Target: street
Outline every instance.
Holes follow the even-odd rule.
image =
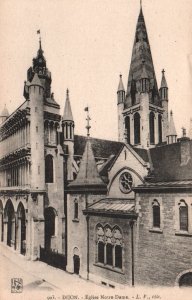
[[[98,287],[97,285],[89,281],[79,278],[79,276],[73,275],[61,270],[48,265],[45,263],[38,261],[29,261],[23,256],[14,252],[12,249],[4,245],[0,244],[0,267],[1,269],[0,286],[1,295],[0,299],[5,299],[9,298],[7,296],[2,298],[2,290],[3,292],[3,296],[6,292],[9,296],[18,296],[20,300],[25,293],[29,293],[27,299],[34,299],[32,296],[36,291],[38,295],[42,292],[48,296],[46,297],[52,297],[48,295],[60,294],[63,298],[67,295],[71,295],[74,297],[70,299],[73,300],[78,297],[79,291],[87,292],[91,290],[93,293],[97,291]],[[17,285],[19,281],[19,287],[15,286],[14,289],[14,285],[15,281]],[[103,290],[107,289],[103,287],[99,287]],[[41,299],[39,298],[35,297],[35,299]]]

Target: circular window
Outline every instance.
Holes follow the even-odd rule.
[[[121,174],[120,177],[119,181],[120,183],[120,190],[124,193],[129,193],[132,189],[133,183],[133,179],[130,173],[129,172],[125,172]]]

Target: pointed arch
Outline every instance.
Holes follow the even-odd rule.
[[[54,181],[54,171],[53,160],[53,156],[49,154],[45,157],[45,182],[48,183],[53,183]]]
[[[21,201],[18,206],[17,212],[18,218],[17,235],[17,240],[18,238],[17,244],[17,248],[19,248],[20,253],[24,255],[25,255],[26,251],[26,217],[24,205],[23,205]]]
[[[50,249],[51,247],[51,239],[54,235],[55,237],[56,229],[56,218],[57,214],[55,209],[52,207],[48,207],[44,209],[45,226],[45,247],[46,249]]]
[[[149,121],[150,137],[150,144],[154,144],[155,142],[155,116],[153,112],[150,112],[149,117]]]
[[[130,118],[131,117],[127,116],[125,118],[125,128],[126,140],[129,145],[130,143]]]
[[[6,204],[4,212],[4,216],[7,223],[6,225],[7,227],[7,245],[11,247],[12,246],[15,244],[15,213],[13,204],[11,200],[9,199]]]
[[[135,145],[140,144],[141,140],[140,142],[140,115],[137,111],[134,115],[134,143]]]
[[[159,113],[158,118],[158,129],[159,143],[162,143],[162,117]]]

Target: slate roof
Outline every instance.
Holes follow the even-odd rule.
[[[132,216],[136,216],[135,207],[134,203],[133,203],[129,200],[122,199],[116,198],[104,198],[90,205],[86,210],[86,212],[91,213],[102,213],[107,214],[105,213],[111,214],[115,214],[117,215],[118,213]]]
[[[76,179],[68,185],[69,189],[73,189],[81,187],[81,190],[85,189],[87,190],[90,186],[93,190],[93,188],[106,189],[106,185],[102,180],[99,174],[97,169],[96,164],[91,145],[90,139],[87,139],[82,159],[80,164],[80,168]]]
[[[124,143],[113,141],[101,139],[94,138],[90,137],[90,140],[93,152],[95,158],[103,158],[108,159],[110,155],[114,155],[116,156],[120,151],[124,145]],[[82,156],[84,151],[87,138],[87,137],[79,135],[75,135],[74,138],[74,155],[77,155]]]
[[[153,182],[165,182],[189,180],[192,180],[192,140],[187,142],[189,147],[189,152],[188,154],[184,148],[187,147],[187,144],[183,144],[184,142],[182,141],[172,144],[157,147],[150,149],[151,158],[154,170],[153,171],[153,178],[150,180]],[[186,159],[186,163],[182,163],[182,158],[181,160],[182,155],[188,155],[188,159]],[[183,154],[180,153],[183,152]]]

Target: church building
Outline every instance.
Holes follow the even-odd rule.
[[[83,278],[112,288],[128,286],[192,286],[192,120],[188,136],[184,128],[182,137],[178,139],[174,121],[173,112],[169,110],[168,84],[163,69],[160,88],[157,83],[150,45],[143,13],[142,6],[138,16],[126,91],[120,74],[117,97],[118,137],[116,142],[90,137],[89,111],[87,107],[87,136],[75,135],[75,121],[72,113],[69,90],[67,90],[63,115],[51,89],[52,78],[44,54],[40,39],[37,54],[28,70],[23,92],[24,102],[10,115],[5,105],[0,117],[0,240],[6,247],[10,247],[30,260],[40,260],[62,269],[67,272],[77,274]]]

